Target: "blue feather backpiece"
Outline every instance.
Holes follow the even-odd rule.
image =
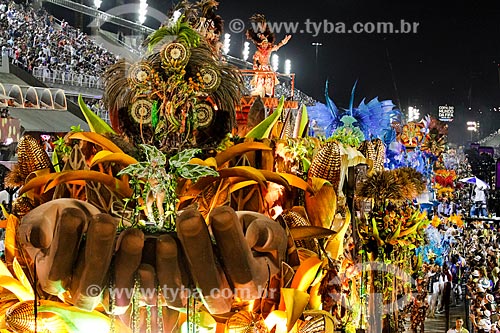
[[[334,128],[332,126],[334,119],[331,113],[329,108],[324,104],[319,102],[312,106],[307,106],[307,110],[308,116],[310,120],[310,136],[323,136],[330,137],[333,133]],[[320,131],[316,131],[317,128]]]
[[[366,103],[364,98],[358,106],[354,108],[354,99],[357,80],[353,87],[348,109],[339,110],[328,94],[328,80],[325,86],[325,95],[326,105],[321,103],[308,107],[308,113],[311,123],[320,128],[328,139],[336,129],[342,125],[340,119],[345,115],[352,115],[356,120],[355,126],[359,127],[367,140],[378,138],[385,143],[386,147],[397,138],[394,130],[391,126],[393,122],[400,122],[401,112],[395,108],[395,106],[391,100],[385,100],[381,101],[376,97]]]

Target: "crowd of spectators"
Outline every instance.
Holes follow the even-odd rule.
[[[448,248],[446,252],[436,255],[431,253],[427,255],[428,263],[423,266],[423,277],[418,283],[424,287],[418,292],[422,297],[418,307],[424,311],[423,316],[412,318],[412,330],[416,333],[418,324],[422,324],[426,317],[434,318],[437,313],[445,313],[446,327],[452,333],[458,332],[449,313],[450,307],[465,304],[466,313],[464,317],[466,325],[471,332],[486,333],[500,333],[500,318],[497,306],[500,302],[500,246],[499,227],[491,222],[478,220],[468,223],[463,229],[446,222],[436,228],[441,236],[441,243],[435,247]],[[466,332],[464,327],[459,332]],[[456,321],[464,321],[460,318]]]
[[[108,123],[110,123],[109,116],[109,112],[104,106],[102,99],[96,98],[84,98],[84,101],[87,106],[97,115],[102,119]]]
[[[105,49],[98,45],[80,30],[72,27],[64,20],[58,23],[54,17],[50,15],[43,9],[36,9],[31,6],[26,6],[4,0],[0,0],[0,46],[2,50],[2,54],[6,54],[11,58],[13,63],[32,73],[35,69],[50,77],[56,74],[69,81],[77,75],[82,76],[93,76],[97,81],[106,67],[116,62],[116,57]]]
[[[500,239],[498,236],[498,231],[493,224],[485,222],[477,222],[470,225],[464,232],[464,236],[461,242],[458,246],[466,254],[469,277],[467,281],[467,286],[469,301],[469,317],[475,332],[500,332],[500,324],[496,304],[500,303]]]
[[[116,62],[116,57],[105,49],[98,45],[79,29],[73,28],[65,20],[59,21],[42,9],[36,9],[32,6],[26,6],[6,0],[0,0],[0,46],[3,54],[7,54],[11,58],[13,63],[25,69],[36,77],[45,81],[51,80],[58,83],[72,82],[70,84],[95,86],[100,89],[100,77],[107,66]],[[293,95],[290,83],[283,79],[275,88],[275,95],[296,99],[302,104],[313,105],[316,101],[295,88]],[[245,83],[249,86],[249,82]]]

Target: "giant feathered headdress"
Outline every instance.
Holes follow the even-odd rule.
[[[275,36],[268,25],[265,16],[261,14],[254,14],[250,19],[250,28],[246,30],[246,35],[248,39],[252,40],[254,44],[259,45],[264,41],[270,44],[274,44],[275,40]]]
[[[223,32],[223,28],[224,22],[221,16],[216,13],[219,3],[214,0],[202,0],[195,3],[192,3],[186,0],[182,0],[169,11],[169,17],[175,17],[174,13],[177,11],[181,13],[184,17],[185,21],[189,22],[192,27],[203,35],[207,30],[211,30],[214,34],[221,35]]]
[[[110,119],[114,128],[130,137],[137,143],[153,144],[163,150],[188,148],[193,146],[211,148],[215,147],[225,135],[235,124],[235,108],[239,103],[243,86],[241,76],[235,67],[221,61],[207,41],[192,25],[192,18],[188,21],[184,15],[174,22],[172,20],[148,37],[148,52],[139,62],[132,63],[122,60],[107,70],[104,75],[105,88],[104,101],[110,112]],[[189,15],[193,15],[192,9]]]

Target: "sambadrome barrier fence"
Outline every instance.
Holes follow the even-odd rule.
[[[89,75],[71,71],[51,70],[41,67],[34,67],[32,73],[32,75],[41,81],[45,83],[61,84],[66,85],[77,86],[89,88],[102,89],[104,88],[101,78],[97,76]]]

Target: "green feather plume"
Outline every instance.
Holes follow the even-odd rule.
[[[198,32],[193,29],[189,23],[184,20],[184,16],[182,16],[171,26],[164,26],[160,28],[154,32],[147,38],[149,51],[152,51],[156,45],[167,39],[172,39],[173,36],[177,42],[183,43],[189,47],[196,47],[200,44],[201,37]]]

